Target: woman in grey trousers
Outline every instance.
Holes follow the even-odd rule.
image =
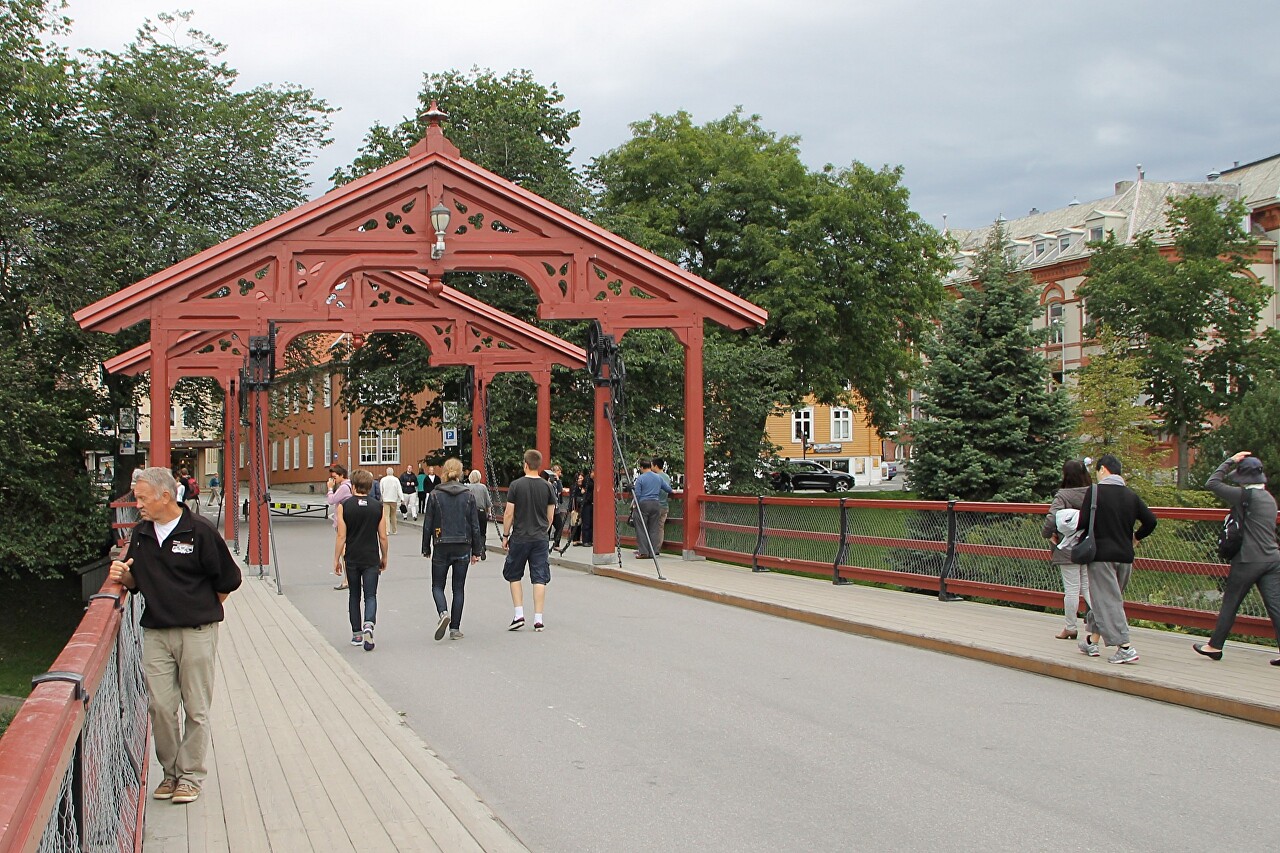
[[[1058,511],[1069,509],[1080,510],[1092,480],[1085,465],[1079,460],[1072,459],[1064,463],[1062,483],[1050,506],[1042,531],[1043,536],[1052,541],[1051,562],[1061,570],[1064,592],[1065,627],[1055,636],[1059,639],[1073,640],[1078,636],[1077,613],[1081,596],[1086,600],[1086,607],[1091,606],[1086,567],[1072,562],[1069,549],[1058,548],[1063,539],[1057,524]]]

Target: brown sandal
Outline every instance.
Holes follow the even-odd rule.
[[[1058,639],[1069,640],[1073,640],[1077,639],[1078,631],[1064,628],[1059,633],[1054,636]]]

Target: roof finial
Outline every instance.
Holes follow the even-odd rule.
[[[432,99],[427,110],[419,114],[419,121],[426,119],[429,128],[439,128],[443,120],[448,118],[448,114],[443,111],[439,108],[437,100]]]

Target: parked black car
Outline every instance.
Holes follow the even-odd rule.
[[[854,484],[853,476],[845,472],[833,471],[815,462],[807,461],[790,461],[783,463],[769,474],[771,485],[775,490],[786,491],[805,489],[820,489],[828,492],[851,490]]]

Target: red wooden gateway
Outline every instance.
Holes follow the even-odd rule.
[[[212,343],[235,331],[241,342],[265,333],[273,320],[283,341],[311,331],[340,331],[364,336],[380,330],[418,333],[442,363],[477,364],[477,369],[497,372],[499,361],[486,362],[469,348],[502,330],[514,333],[517,321],[456,292],[444,301],[455,332],[449,337],[433,330],[442,320],[443,275],[450,272],[508,272],[522,277],[538,296],[540,319],[594,320],[615,340],[634,327],[671,330],[685,350],[685,554],[690,557],[698,534],[698,500],[704,493],[703,345],[705,320],[738,330],[764,324],[766,311],[460,157],[440,126],[441,112],[432,108],[426,134],[408,156],[130,286],[79,311],[75,318],[84,329],[112,333],[144,321],[151,321],[150,354],[165,353],[166,358],[150,358],[153,459],[169,457],[169,392],[181,375],[212,375],[228,380],[232,358]],[[613,478],[596,477],[594,562],[614,562]],[[553,364],[565,364],[566,349],[546,346],[502,351],[501,369],[529,371],[541,383]],[[613,470],[612,438],[606,414],[610,388],[596,387],[594,459],[597,472]],[[251,554],[250,563],[265,563],[265,554]]]

